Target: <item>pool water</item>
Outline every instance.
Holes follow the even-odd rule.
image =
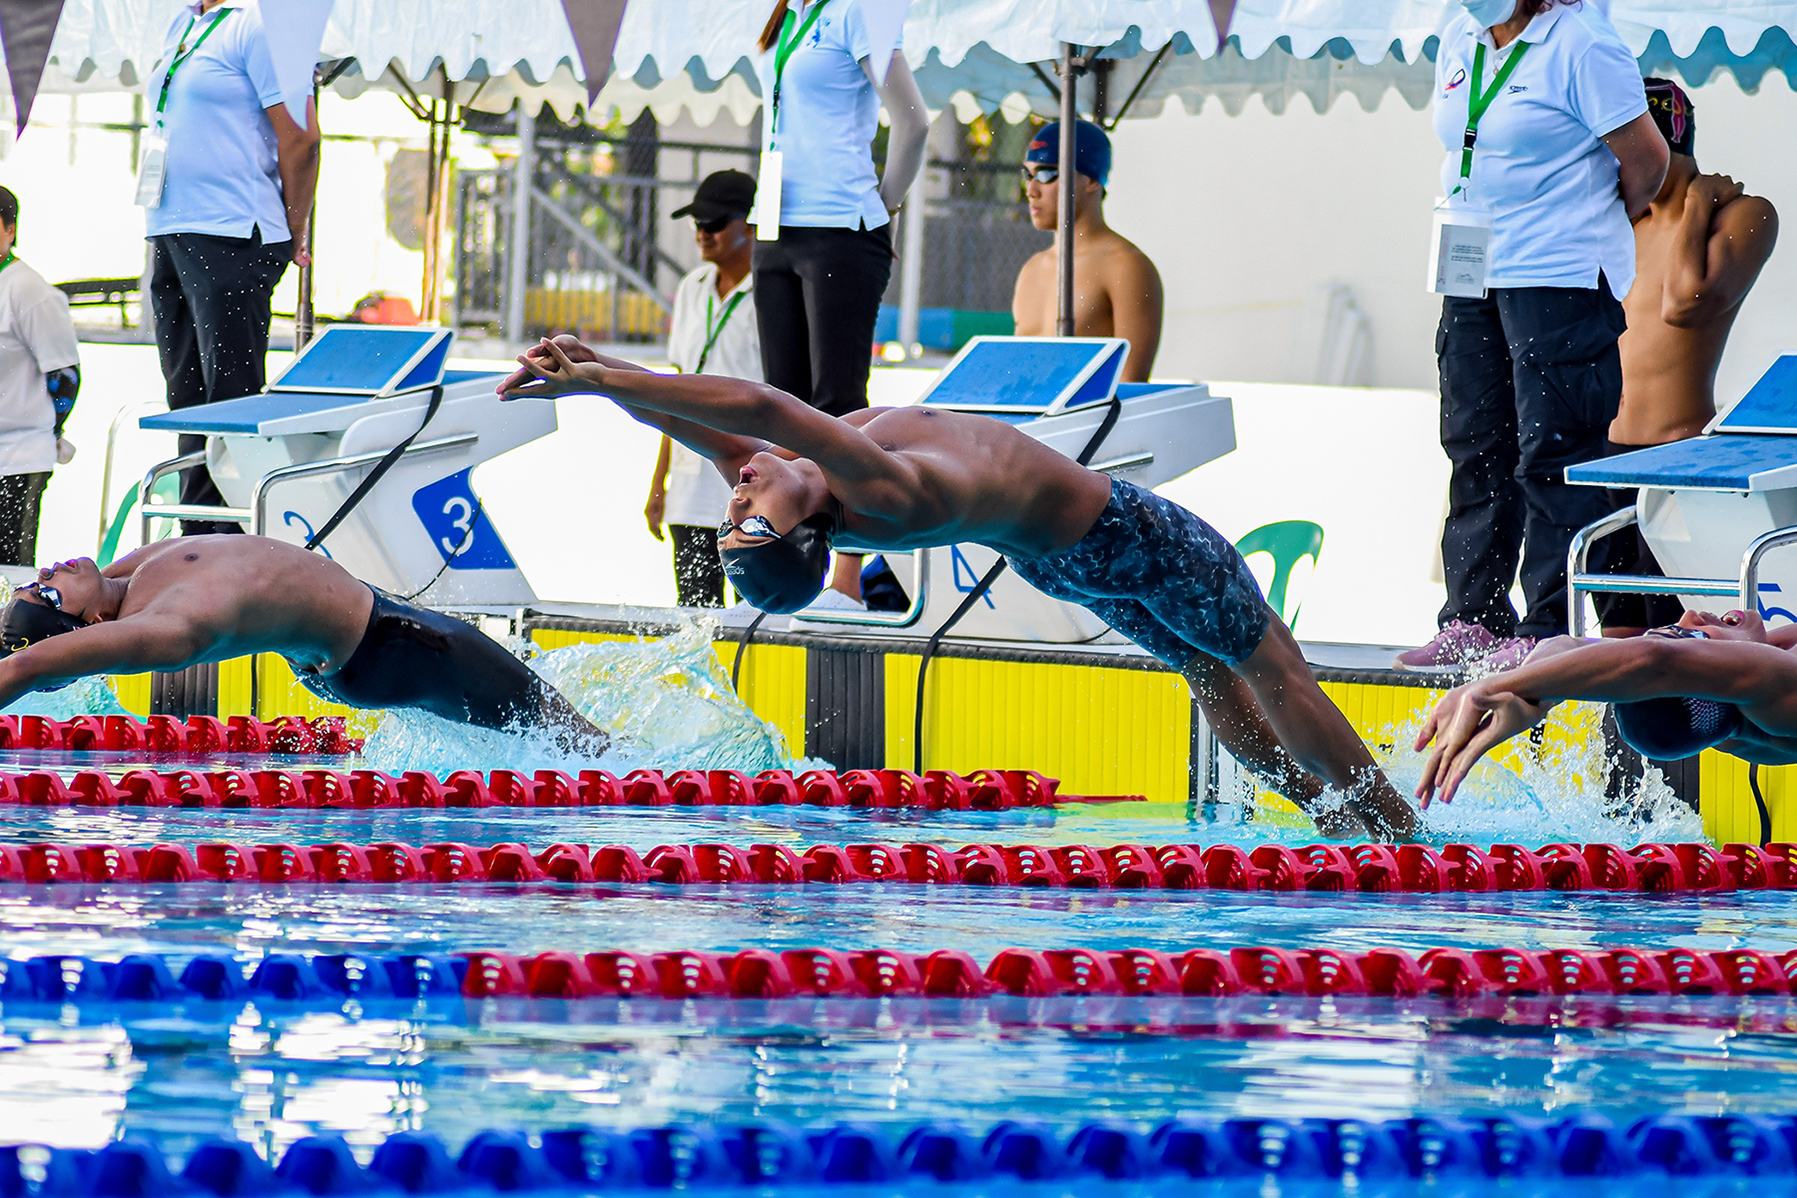
[[[272,1157],[305,1135],[341,1131],[364,1157],[393,1131],[425,1129],[456,1148],[481,1128],[634,1127],[677,1120],[777,1119],[800,1125],[854,1119],[892,1126],[946,1118],[977,1128],[1018,1116],[1068,1129],[1096,1117],[1147,1127],[1170,1116],[1383,1118],[1462,1112],[1789,1112],[1797,999],[1715,997],[1482,1001],[1340,999],[460,1000],[370,1003],[6,1004],[0,1011],[0,1142],[90,1148],[127,1135],[154,1141],[177,1159],[207,1136],[244,1138]],[[0,887],[0,956],[166,954],[229,953],[247,966],[269,952],[508,952],[776,948],[963,950],[983,962],[1004,948],[1486,948],[1797,949],[1797,895],[1777,892],[1653,895],[1592,892],[1396,895],[1034,890],[899,886],[511,885],[352,886],[177,885]],[[1109,804],[1011,812],[868,812],[815,808],[270,811],[0,808],[0,842],[127,843],[505,842],[626,844],[884,842],[1091,844],[1315,842],[1315,832],[1259,821],[1247,795],[1204,820],[1183,805]],[[607,767],[791,768],[795,763],[776,733],[736,703],[708,645],[580,646],[538,660],[588,712],[629,740]],[[1488,767],[1459,803],[1429,813],[1425,837],[1436,842],[1701,839],[1698,819],[1660,787],[1617,807],[1552,755],[1537,755],[1519,773]],[[475,734],[418,716],[387,716],[354,763],[387,770],[567,766],[526,738]],[[1386,763],[1402,787],[1418,763],[1400,749]],[[63,692],[51,716],[104,699]],[[0,769],[44,762],[43,755],[11,754]],[[96,760],[64,754],[53,765],[68,772]]]

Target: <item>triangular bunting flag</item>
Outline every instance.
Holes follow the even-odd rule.
[[[614,52],[627,0],[562,0],[562,4],[579,53],[590,106],[606,82],[611,69]]]
[[[903,27],[911,6],[911,0],[882,0],[874,4],[864,4],[861,9],[869,45],[869,62],[876,85],[883,86],[895,50],[902,49]]]
[[[19,134],[25,129],[40,84],[63,7],[63,0],[0,0],[0,40],[3,44]]]
[[[1218,47],[1220,51],[1229,36],[1236,0],[1208,0],[1217,32]]]
[[[303,127],[307,125],[307,100],[313,95],[315,70],[326,24],[335,0],[279,0],[260,6],[272,63],[285,106],[296,123]]]

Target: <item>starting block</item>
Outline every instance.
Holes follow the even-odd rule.
[[[919,401],[921,405],[985,415],[1004,421],[1075,459],[1103,423],[1113,398],[1122,401],[1119,419],[1092,456],[1091,468],[1151,489],[1236,449],[1231,399],[1212,395],[1205,384],[1122,384],[1118,380],[1130,346],[1121,338],[976,337],[948,364]],[[794,615],[794,627],[856,625],[863,631],[915,637],[917,626],[931,630],[945,622],[997,559],[997,552],[975,544],[958,544],[910,554],[886,553],[898,577],[906,580],[912,606],[901,614],[808,609]],[[956,637],[1060,644],[1128,642],[1085,608],[1051,599],[1008,570],[955,628]],[[852,552],[857,547],[842,539],[837,546]]]
[[[140,428],[206,437],[205,449],[158,464],[147,474],[140,494],[150,496],[158,477],[204,464],[227,503],[222,507],[144,503],[143,543],[152,540],[152,521],[180,518],[236,522],[252,533],[303,545],[323,526],[391,449],[417,433],[409,447],[320,547],[359,578],[432,606],[523,605],[537,598],[470,484],[477,465],[557,429],[553,400],[500,401],[493,391],[501,375],[446,369],[454,334],[446,329],[340,325],[327,328],[298,355],[264,393],[142,418]],[[434,397],[439,407],[421,429]]]
[[[1797,355],[1782,356],[1737,405],[1714,418],[1699,437],[1570,467],[1566,476],[1571,484],[1638,489],[1637,503],[1579,531],[1570,545],[1568,579],[1572,635],[1584,636],[1583,595],[1590,593],[1676,594],[1689,610],[1715,610],[1720,606],[1758,611],[1769,622],[1797,620],[1797,558],[1765,563],[1769,551],[1797,543]],[[1590,548],[1596,540],[1638,525],[1668,578],[1587,573]]]

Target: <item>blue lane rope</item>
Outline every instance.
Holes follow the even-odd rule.
[[[1002,1122],[982,1135],[950,1122],[892,1126],[846,1122],[802,1131],[778,1123],[680,1124],[624,1132],[593,1128],[554,1129],[535,1137],[512,1131],[484,1131],[454,1156],[434,1135],[407,1131],[387,1137],[364,1169],[341,1137],[314,1136],[294,1142],[271,1168],[249,1144],[219,1139],[199,1144],[176,1174],[156,1146],[128,1139],[97,1150],[51,1149],[39,1184],[30,1185],[19,1147],[0,1148],[0,1193],[46,1198],[248,1198],[255,1195],[445,1194],[493,1189],[512,1191],[766,1188],[888,1182],[922,1190],[935,1183],[1043,1181],[1079,1177],[1153,1182],[1156,1194],[1187,1181],[1230,1180],[1341,1182],[1344,1192],[1371,1183],[1417,1180],[1446,1184],[1508,1179],[1543,1182],[1572,1178],[1760,1177],[1797,1178],[1791,1147],[1797,1123],[1792,1117],[1658,1115],[1623,1124],[1590,1112],[1551,1120],[1521,1115],[1426,1116],[1377,1122],[1342,1119],[1175,1119],[1145,1133],[1123,1122],[1087,1122],[1068,1134],[1032,1121]]]

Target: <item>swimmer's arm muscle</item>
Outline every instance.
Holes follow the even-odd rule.
[[[1777,241],[1778,217],[1771,203],[1759,197],[1741,197],[1717,209],[1709,194],[1715,187],[1707,175],[1692,186],[1684,223],[1664,287],[1662,317],[1667,324],[1678,328],[1702,327],[1739,305],[1757,280]]]
[[[169,672],[188,667],[212,645],[195,623],[174,615],[139,614],[123,620],[103,622],[43,640],[0,661],[0,707],[43,684],[56,684],[101,673],[140,673],[153,670]]]
[[[1121,381],[1143,383],[1149,380],[1162,331],[1164,298],[1162,280],[1149,258],[1139,253],[1120,255],[1119,264],[1109,285],[1114,335],[1129,340],[1130,346]]]
[[[1579,700],[1595,702],[1625,702],[1665,697],[1695,697],[1736,704],[1751,721],[1774,734],[1797,734],[1797,657],[1770,645],[1738,641],[1698,641],[1639,636],[1621,641],[1593,642],[1542,661],[1533,657],[1519,669],[1492,680],[1492,684],[1536,702]]]

